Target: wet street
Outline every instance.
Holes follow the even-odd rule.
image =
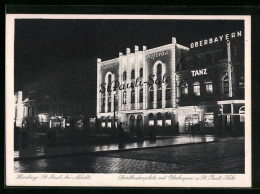
[[[53,158],[37,159],[29,159],[14,162],[15,166],[14,168],[15,172],[27,172],[36,173],[41,172],[52,173],[244,173],[244,138],[233,138],[216,142],[198,144],[193,144],[164,147],[157,147],[146,149],[128,150],[124,150],[113,152],[99,152],[70,156],[61,156]]]

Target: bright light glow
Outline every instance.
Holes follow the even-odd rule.
[[[205,116],[205,127],[214,127],[214,113],[212,112],[207,112],[209,113],[205,113],[204,118]]]
[[[154,126],[154,120],[149,120],[149,126]]]
[[[108,122],[107,125],[108,128],[111,128],[112,125],[111,122]]]
[[[106,123],[104,122],[102,122],[102,127],[105,127],[106,125]]]
[[[165,126],[171,126],[171,120],[165,120]]]
[[[162,120],[157,120],[157,126],[162,126]]]

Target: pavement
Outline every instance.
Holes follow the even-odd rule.
[[[211,135],[196,135],[194,138],[189,135],[185,135],[175,136],[171,137],[162,139],[158,138],[157,140],[153,141],[146,140],[138,142],[124,143],[112,143],[104,145],[79,145],[59,146],[55,147],[43,146],[30,146],[26,149],[21,149],[14,152],[14,160],[17,161],[31,159],[36,159],[49,158],[65,156],[96,153],[118,152],[128,150],[128,151],[142,149],[149,149],[159,147],[167,147],[194,144],[209,143],[219,141],[218,137]],[[229,140],[226,138],[221,138],[222,141]]]
[[[185,144],[180,144],[161,146],[147,147],[131,149],[119,149],[116,151],[99,151],[86,154],[81,154],[75,156],[71,155],[30,160],[22,160],[14,162],[14,171],[21,173],[132,173],[165,173],[167,174],[172,173],[177,174],[204,173],[238,174],[245,173],[245,156],[244,137],[219,137],[213,141],[205,142],[196,142]]]

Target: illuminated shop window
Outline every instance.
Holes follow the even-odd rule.
[[[107,124],[107,128],[111,128],[112,126],[111,118],[109,117],[108,116]]]
[[[126,104],[126,91],[124,91],[123,94],[123,104]]]
[[[125,70],[123,73],[123,80],[126,80],[127,78],[127,74]]]
[[[205,124],[205,127],[214,127],[214,113],[212,112],[208,112],[204,114],[205,123],[204,121]]]
[[[154,116],[151,112],[149,115],[149,126],[154,126]]]
[[[229,92],[229,80],[228,76],[225,76],[223,79],[223,90],[224,94],[228,94]]]
[[[188,84],[187,83],[183,83],[182,85],[181,83],[181,95],[184,96],[188,96]]]
[[[166,99],[166,100],[170,100],[171,98],[171,87],[172,86],[168,85],[166,87],[166,97],[165,95]]]
[[[212,94],[213,92],[213,85],[212,80],[209,80],[209,79],[205,81],[205,85],[206,93],[208,94]]]
[[[150,87],[150,91],[149,94],[151,103],[154,99],[154,88],[152,87]]]
[[[135,70],[132,70],[131,73],[131,79],[135,79]]]
[[[131,93],[131,103],[135,103],[135,90],[132,90]]]
[[[143,102],[143,89],[140,89],[139,98],[139,102]]]
[[[168,111],[165,115],[165,125],[166,127],[171,126],[171,115]]]
[[[162,99],[162,87],[158,87],[157,94],[157,101],[161,101]]]
[[[157,126],[160,127],[162,126],[162,115],[163,114],[159,113],[157,115]]]
[[[227,126],[230,126],[231,124],[231,115],[227,115]]]
[[[141,68],[140,71],[140,78],[143,77],[143,68]]]
[[[193,91],[195,96],[200,96],[200,83],[199,82],[195,82],[194,84],[193,82]]]
[[[240,122],[245,122],[245,106],[242,106],[239,110],[240,118]]]

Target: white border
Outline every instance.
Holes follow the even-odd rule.
[[[201,15],[127,15],[76,15],[64,14],[60,15],[48,14],[7,14],[6,18],[6,91],[5,95],[6,103],[6,184],[8,186],[86,186],[131,187],[211,187],[251,187],[251,16],[247,16],[239,15],[235,16],[227,15],[212,16],[208,15],[203,16]],[[192,20],[198,19],[203,20],[245,20],[245,93],[246,108],[245,137],[245,174],[236,174],[236,181],[203,181],[199,180],[187,181],[160,180],[138,181],[119,181],[118,178],[120,174],[90,174],[92,179],[86,180],[44,180],[38,179],[34,181],[15,179],[16,175],[13,168],[14,164],[13,139],[14,133],[13,128],[14,108],[9,108],[14,106],[14,20],[19,18],[24,19],[34,18],[43,19],[131,19],[136,20],[140,19],[157,20],[171,19]],[[201,177],[202,174],[183,174],[182,177]],[[29,173],[33,176],[41,176],[41,173]],[[163,175],[174,175],[172,174],[157,174],[158,176]],[[145,176],[151,174],[139,174]],[[71,175],[75,176],[75,174],[65,174],[67,175]],[[55,174],[53,173],[43,173],[46,174]],[[63,175],[57,173],[54,175]]]

